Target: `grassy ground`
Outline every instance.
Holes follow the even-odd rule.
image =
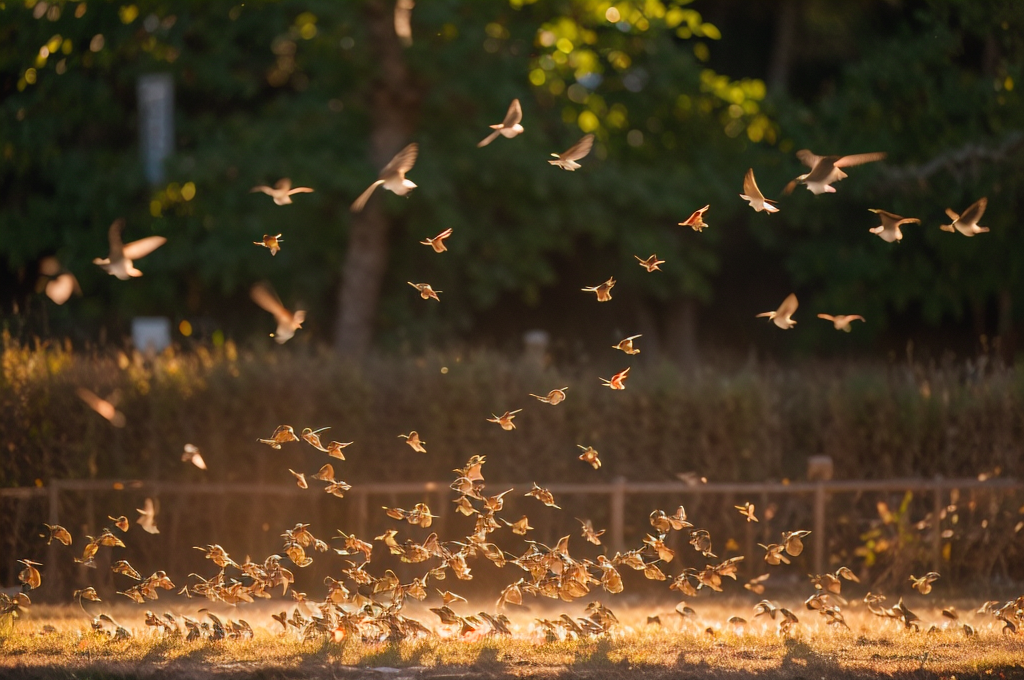
[[[134,632],[131,640],[113,641],[89,630],[86,618],[67,608],[37,608],[0,639],[0,676],[18,678],[89,677],[260,677],[264,678],[425,677],[667,678],[672,677],[713,678],[874,678],[879,677],[1006,678],[1024,677],[1024,635],[1003,635],[991,618],[965,614],[963,619],[976,627],[976,635],[967,638],[959,626],[944,628],[939,609],[916,608],[925,625],[922,632],[905,632],[896,622],[878,619],[852,603],[846,614],[852,631],[828,629],[816,614],[790,603],[800,620],[791,637],[779,637],[771,620],[755,619],[747,604],[698,606],[698,619],[687,622],[674,613],[639,607],[618,614],[622,624],[611,636],[547,643],[531,621],[539,612],[514,616],[515,637],[468,641],[439,635],[408,640],[398,645],[368,645],[352,641],[302,641],[258,610],[224,612],[225,616],[246,618],[257,631],[252,641],[188,642],[146,630],[138,613],[122,610],[112,615]],[[736,631],[724,621],[731,615],[743,616],[751,623]],[[663,625],[646,624],[646,616],[658,612]],[[431,624],[436,620],[430,613],[416,617]],[[933,621],[941,630],[926,632]],[[45,625],[53,626],[54,632],[42,632]],[[971,603],[964,602],[961,611],[969,611]]]

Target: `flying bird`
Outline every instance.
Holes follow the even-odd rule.
[[[425,300],[432,299],[439,301],[438,294],[444,291],[437,291],[433,290],[429,283],[418,283],[406,282],[411,286],[415,288],[419,291],[421,298]]]
[[[449,228],[432,238],[427,238],[419,243],[430,246],[435,252],[440,253],[447,251],[447,248],[444,243],[444,240],[451,236],[453,231],[453,228]]]
[[[616,282],[612,276],[605,282],[593,287],[587,287],[580,289],[584,292],[592,292],[596,293],[598,302],[604,302],[612,300],[611,291]]]
[[[859,315],[838,315],[818,314],[817,317],[833,323],[835,329],[850,333],[852,329],[851,323],[856,320],[865,321],[863,317]]]
[[[560,167],[568,171],[573,171],[581,166],[577,161],[587,156],[592,148],[594,140],[594,134],[587,134],[580,139],[577,143],[561,154],[551,154],[557,160],[548,160],[550,164]]]
[[[65,271],[56,258],[52,256],[43,257],[39,264],[40,273],[49,279],[45,284],[44,292],[55,304],[62,305],[74,294],[83,295],[76,278],[72,273]]]
[[[425,445],[425,441],[422,441],[416,431],[412,431],[408,435],[404,434],[398,435],[401,438],[406,439],[406,443],[415,451],[421,453],[426,453]]]
[[[816,195],[824,193],[835,193],[836,189],[830,185],[848,176],[842,169],[884,159],[887,155],[883,152],[870,153],[845,156],[817,156],[805,148],[797,152],[798,159],[805,165],[811,169],[808,173],[798,176],[784,187],[783,193],[789,195],[799,183],[805,184],[810,192]]]
[[[185,443],[182,458],[182,462],[189,462],[199,469],[206,471],[207,467],[199,449],[194,445],[189,443]]]
[[[294,441],[299,441],[299,437],[296,436],[293,428],[288,425],[280,425],[275,430],[269,439],[258,439],[258,443],[263,443],[268,445],[272,448],[280,450],[283,443],[288,443]]]
[[[777,310],[763,313],[756,315],[756,318],[766,317],[774,323],[777,327],[784,329],[791,329],[797,322],[791,318],[797,309],[798,305],[798,301],[795,294],[790,294],[782,303]]]
[[[693,212],[685,221],[679,223],[679,226],[690,226],[694,231],[701,232],[705,227],[709,226],[703,220],[703,215],[711,206],[707,205]]]
[[[486,146],[496,139],[499,135],[508,138],[512,138],[522,133],[524,129],[520,123],[522,119],[522,112],[520,103],[518,99],[514,99],[510,105],[502,123],[490,126],[494,131],[478,143],[478,148]],[[586,155],[586,151],[579,157],[581,158]]]
[[[920,224],[920,219],[916,218],[906,218],[884,210],[878,209],[870,209],[868,210],[880,216],[882,224],[869,230],[869,232],[877,235],[885,241],[890,243],[902,240],[903,236],[900,226],[904,224]]]
[[[666,262],[658,259],[656,254],[653,254],[645,260],[635,255],[634,256],[638,261],[640,265],[645,268],[647,272],[652,273],[655,271],[661,271],[659,265]]]
[[[764,211],[768,213],[778,212],[779,209],[774,205],[775,201],[765,198],[757,186],[752,168],[750,168],[744,176],[743,187],[743,193],[739,196],[748,202],[753,209],[758,212]]]
[[[947,207],[945,211],[947,215],[954,222],[949,225],[941,225],[940,228],[944,231],[952,232],[958,231],[965,236],[971,237],[980,233],[988,232],[990,228],[978,226],[978,222],[985,212],[987,205],[987,198],[981,198],[965,210],[964,213],[959,215]]]
[[[755,505],[749,502],[745,502],[742,506],[734,506],[735,509],[739,510],[741,515],[744,516],[747,522],[759,522],[755,515]]]
[[[418,152],[418,146],[415,142],[407,146],[392,158],[389,162],[380,172],[377,180],[366,189],[353,203],[350,209],[354,212],[360,212],[365,206],[370,197],[378,186],[383,186],[384,189],[391,191],[400,196],[405,195],[416,188],[416,184],[405,178],[405,174],[411,170],[417,160]]]
[[[157,511],[152,498],[145,498],[143,509],[136,509],[140,516],[136,523],[146,532],[152,534],[160,534],[159,530],[156,525],[155,519]]]
[[[115,276],[121,280],[126,280],[144,275],[133,264],[134,260],[140,259],[147,255],[166,243],[167,239],[162,236],[149,236],[127,244],[123,244],[121,236],[126,222],[122,219],[117,219],[111,225],[108,231],[109,253],[107,258],[94,258],[93,263],[99,266],[109,274]]]
[[[312,193],[314,190],[308,187],[300,187],[292,188],[290,178],[282,178],[277,182],[273,188],[265,185],[256,186],[251,189],[250,193],[261,192],[272,197],[275,204],[280,205],[287,205],[293,203],[291,196],[300,193]]]
[[[270,250],[271,255],[275,256],[281,249],[280,245],[283,241],[282,236],[280,233],[276,235],[264,235],[261,241],[252,242],[256,245],[262,246]]]
[[[599,453],[591,446],[585,447],[581,445],[576,445],[584,452],[577,458],[580,460],[589,464],[596,470],[601,467],[601,462],[599,458]]]
[[[117,410],[113,404],[108,401],[101,398],[91,391],[85,388],[79,388],[75,391],[79,397],[84,402],[97,413],[109,421],[114,427],[123,428],[126,424],[126,419],[123,413]]]
[[[517,409],[519,410],[509,412],[507,410],[501,417],[492,414],[492,418],[488,418],[487,421],[499,424],[503,430],[508,431],[516,429],[516,425],[512,422],[516,414],[522,411],[522,409]]]
[[[640,350],[633,347],[633,340],[634,340],[643,336],[639,334],[624,339],[612,347],[612,348],[620,350],[629,355],[639,354]]]
[[[614,390],[622,390],[626,389],[624,384],[626,379],[627,379],[630,368],[626,368],[626,369],[616,374],[610,379],[599,378],[604,384],[604,385]]]
[[[394,11],[394,29],[396,34],[403,46],[408,47],[412,45],[411,13],[414,8],[415,4],[414,0],[396,0]]]
[[[255,303],[274,316],[278,327],[272,336],[278,344],[283,344],[293,337],[297,329],[301,329],[305,318],[305,311],[299,309],[293,313],[285,308],[275,293],[266,284],[256,283],[251,290],[251,297]]]
[[[563,388],[551,390],[546,396],[539,396],[531,393],[529,396],[531,396],[539,400],[539,401],[553,405],[560,403],[566,399],[565,391],[570,388],[564,386]]]

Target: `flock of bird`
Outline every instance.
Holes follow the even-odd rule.
[[[533,528],[528,517],[503,516],[508,489],[495,495],[484,494],[483,456],[472,456],[451,484],[456,512],[474,521],[472,531],[456,540],[443,540],[434,532],[419,539],[399,537],[399,529],[390,529],[370,541],[342,531],[328,541],[315,537],[306,523],[284,531],[281,550],[260,560],[235,561],[219,544],[197,547],[217,569],[205,577],[193,573],[178,593],[231,607],[270,598],[278,586],[285,597],[295,580],[293,569],[310,566],[315,554],[340,555],[346,560],[338,578],[326,577],[324,595],[316,599],[291,589],[292,607],[273,616],[283,629],[303,638],[328,637],[379,643],[432,634],[469,639],[513,634],[518,628],[504,612],[509,608],[526,609],[528,596],[568,602],[593,598],[600,589],[612,596],[624,590],[620,569],[632,569],[683,597],[694,598],[703,590],[723,592],[723,578],[735,580],[744,555],[722,560],[713,552],[711,533],[691,523],[682,505],[671,514],[656,508],[648,517],[652,530],[636,548],[592,559],[572,554],[568,535],[552,546],[525,539],[526,548],[514,554],[494,542],[504,533],[525,538]],[[191,640],[253,637],[253,627],[243,619],[223,619],[204,607],[197,618],[145,611],[145,624],[154,630]],[[471,563],[482,558],[500,569],[515,568],[518,576],[503,585],[491,611],[470,612],[462,596],[430,586],[453,576],[458,582],[473,579]],[[607,635],[620,624],[614,612],[595,598],[579,617],[536,618],[529,630],[547,640]],[[843,169],[884,159],[884,153],[820,157],[804,149],[796,155],[809,170],[785,186],[786,195],[802,183],[815,195],[835,192],[834,184],[847,176]],[[842,582],[860,582],[852,570],[841,566],[836,572],[809,576],[813,591],[803,605],[830,627],[846,628]],[[123,219],[109,226],[109,255],[93,262],[122,281],[142,275],[134,263],[167,242],[163,236],[151,236],[126,244],[122,242]],[[418,146],[413,142],[396,154],[350,208],[361,212],[379,187],[401,196],[417,188],[407,176],[417,162]],[[124,559],[113,559],[109,569],[127,585],[119,594],[142,606],[158,599],[159,591],[177,588],[164,570],[145,577]],[[275,341],[285,343],[303,326],[305,311],[289,311],[265,283],[251,288],[252,300],[276,318]],[[322,430],[305,428],[299,437],[291,426],[281,425],[262,443],[276,449],[303,440],[335,461],[346,461],[344,450],[353,442],[321,441]],[[112,618],[93,586],[73,593],[97,630],[118,639],[132,637],[132,631]],[[78,564],[95,569],[99,550],[122,550],[130,522],[122,515],[96,537],[88,536]],[[42,585],[41,563],[24,558],[19,576],[24,590],[14,595],[0,594],[0,615],[16,615],[31,604],[28,592]],[[779,542],[762,546],[764,567],[780,569],[802,553],[807,530],[783,531]],[[60,305],[78,289],[78,282],[50,257],[41,264],[46,294]],[[337,478],[334,462],[327,461],[316,473],[288,470],[301,490],[318,481],[325,492],[341,499],[352,486]],[[886,608],[883,596],[868,592],[863,599],[872,614],[918,631],[923,623],[902,600]],[[987,602],[978,610],[1013,635],[1024,623],[1023,596],[1005,603]],[[794,612],[766,598],[755,605],[754,616],[772,622],[780,635],[791,635],[800,621]],[[375,575],[369,570],[378,547],[408,564],[423,564],[423,574],[404,583],[389,569]],[[987,204],[983,197],[962,214],[946,211],[952,223],[941,228],[971,236],[988,230],[978,225]],[[502,121],[477,145],[484,148],[501,136],[510,140],[523,133],[521,103],[514,99]],[[409,509],[383,507],[388,518],[426,532],[436,517],[424,502]],[[578,170],[594,145],[594,135],[588,134],[548,163],[567,171]],[[874,208],[882,223],[869,231],[890,243],[902,239],[900,226],[921,221]],[[777,202],[762,195],[751,168],[744,177],[742,198],[757,212],[778,213]],[[686,566],[669,575],[666,570],[683,560],[666,544],[672,532],[682,532],[704,566]],[[291,204],[293,196],[314,191],[281,178],[274,186],[254,186],[280,206]],[[782,329],[792,328],[799,301],[791,293],[776,310],[760,314]],[[110,404],[84,388],[78,392],[88,405],[116,425],[125,418]],[[406,614],[407,601],[435,600],[433,627]],[[145,532],[158,533],[154,502],[147,498],[137,523]],[[717,628],[700,626],[701,617],[683,600],[674,609],[686,621],[714,636]],[[535,484],[526,496],[553,510],[561,510],[551,492]],[[45,541],[72,546],[72,534],[61,526],[46,525]],[[566,401],[568,386],[529,396],[553,407]],[[420,242],[441,255],[454,232],[450,228]],[[582,539],[600,547],[602,534],[589,519],[579,519]],[[611,301],[615,278],[581,290],[595,294],[598,302]],[[597,470],[602,463],[595,447],[581,444],[579,460]],[[426,454],[426,443],[415,430],[399,435],[415,453]],[[911,577],[912,587],[927,596],[939,574]],[[440,292],[427,283],[408,282],[424,300],[440,301]],[[485,419],[510,432],[519,408]],[[818,315],[846,332],[860,315]],[[707,204],[678,224],[702,232]],[[285,241],[279,233],[254,242],[276,256]],[[969,636],[976,630],[949,607],[943,613],[947,627],[955,622]],[[630,367],[601,382],[612,390],[625,390]],[[206,466],[199,449],[188,444],[181,459],[205,470]],[[635,259],[650,274],[666,263],[653,254]],[[746,590],[762,595],[771,570],[743,585]],[[412,1],[399,0],[395,28],[407,23]],[[639,354],[633,334],[612,347],[629,355]],[[758,522],[753,503],[735,507],[748,522]],[[739,616],[725,622],[738,631],[751,624]]]

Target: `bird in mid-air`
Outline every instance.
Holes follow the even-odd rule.
[[[512,138],[522,133],[524,129],[521,124],[522,116],[522,112],[520,103],[518,99],[514,99],[510,105],[502,123],[490,126],[494,131],[478,143],[478,148],[486,146],[496,139],[499,135],[508,138]]]
[[[640,265],[646,269],[649,273],[656,271],[661,271],[659,265],[666,262],[658,259],[656,254],[653,254],[645,260],[635,255],[634,256],[638,261]]]
[[[904,224],[920,224],[920,219],[916,218],[906,218],[896,214],[880,209],[869,209],[869,211],[879,215],[881,219],[881,223],[879,226],[869,229],[869,232],[877,235],[885,241],[890,243],[902,240],[903,236],[900,226]]]
[[[838,315],[818,314],[817,317],[833,323],[835,329],[847,332],[851,332],[852,328],[851,325],[852,321],[859,320],[863,322],[866,320],[861,315]]]
[[[314,190],[308,187],[292,187],[290,178],[281,178],[273,187],[262,185],[253,187],[249,193],[255,193],[260,192],[272,197],[276,205],[287,205],[293,203],[291,196],[300,193],[312,193]]]
[[[577,161],[588,155],[593,145],[594,139],[594,134],[586,134],[577,143],[561,154],[551,154],[557,160],[548,160],[550,164],[560,167],[568,171],[573,171],[581,166]]]
[[[570,388],[564,386],[563,388],[551,390],[546,396],[541,396],[533,394],[528,395],[540,400],[539,401],[553,405],[560,403],[566,399],[565,391]]]
[[[125,225],[125,221],[119,218],[112,223],[108,231],[108,238],[110,251],[107,258],[94,258],[93,263],[99,266],[107,272],[121,280],[127,280],[134,277],[139,277],[144,274],[134,266],[133,261],[142,258],[166,243],[167,239],[162,236],[149,236],[127,244],[123,243],[121,235]]]
[[[447,248],[443,241],[451,236],[453,231],[452,227],[443,231],[433,238],[427,238],[419,243],[430,246],[435,252],[440,253],[447,251]]]
[[[757,186],[752,168],[750,168],[744,176],[743,187],[743,193],[739,196],[748,202],[753,209],[758,212],[764,211],[769,213],[778,212],[779,209],[774,205],[775,201],[765,198]]]
[[[439,301],[438,294],[444,291],[437,291],[433,290],[429,283],[418,283],[406,282],[411,286],[418,290],[422,299],[432,299]]]
[[[639,334],[623,339],[611,348],[620,350],[630,355],[640,354],[640,350],[633,347],[633,340],[634,340],[643,336]]]
[[[350,205],[353,212],[360,212],[363,208],[375,190],[379,186],[400,196],[405,195],[418,186],[410,180],[406,179],[405,174],[413,168],[418,156],[418,144],[411,143],[394,156],[380,172],[377,180],[372,184]]]
[[[777,310],[763,313],[756,315],[756,319],[766,317],[774,323],[777,327],[784,329],[792,328],[797,322],[791,318],[798,307],[798,301],[795,294],[790,294],[782,303]]]
[[[805,148],[796,153],[799,160],[811,169],[808,173],[799,176],[794,179],[784,188],[783,193],[789,195],[799,183],[805,184],[810,191],[816,195],[824,193],[835,193],[836,189],[830,185],[848,176],[842,169],[884,159],[887,155],[883,152],[868,153],[845,156],[817,156]]]
[[[411,46],[413,42],[412,38],[411,15],[415,5],[414,0],[397,0],[395,4],[393,17],[394,23],[394,29],[396,34],[403,46],[407,47]]]
[[[628,377],[630,368],[627,368],[616,374],[610,379],[600,378],[604,385],[614,390],[625,390],[625,381]]]
[[[305,318],[305,311],[299,310],[292,312],[285,308],[278,297],[267,285],[258,283],[251,289],[251,298],[261,307],[272,314],[277,322],[277,328],[273,336],[278,344],[283,344],[293,337],[296,330],[301,329]]]
[[[605,282],[593,287],[587,287],[580,289],[584,292],[593,292],[596,294],[598,302],[604,302],[612,300],[611,291],[616,282],[612,276]]]
[[[281,250],[280,244],[283,243],[282,234],[272,235],[267,235],[265,234],[261,241],[252,242],[256,245],[262,246],[270,250],[271,255],[274,256]]]
[[[978,222],[983,215],[987,206],[987,198],[981,198],[965,210],[963,214],[958,214],[948,208],[945,211],[947,215],[954,222],[949,225],[941,225],[941,230],[951,232],[958,231],[962,234],[969,237],[982,233],[988,232],[990,228],[979,226]]]
[[[703,220],[703,214],[711,207],[707,205],[693,212],[685,221],[679,223],[679,226],[690,226],[694,231],[701,232],[705,227],[709,226]]]
[[[45,282],[44,292],[55,304],[62,305],[74,294],[83,295],[75,275],[63,269],[58,259],[52,256],[42,258],[39,264],[40,275],[49,279]]]

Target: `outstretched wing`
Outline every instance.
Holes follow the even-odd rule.
[[[384,183],[384,179],[379,179],[373,183],[355,200],[351,206],[351,210],[354,212],[358,212],[362,211],[373,192],[379,186]]]
[[[888,155],[883,152],[870,153],[859,154],[841,157],[834,161],[833,165],[838,168],[849,167],[882,160]]]
[[[982,218],[987,206],[987,197],[980,199],[965,210],[959,219],[966,224],[975,224]]]
[[[127,244],[123,246],[123,253],[124,257],[130,260],[136,260],[144,257],[166,243],[167,239],[162,236],[150,236]]]
[[[813,168],[821,161],[823,157],[817,156],[807,149],[803,149],[796,152],[796,155],[799,160],[808,167]]]
[[[798,307],[798,301],[796,295],[791,293],[783,302],[777,311],[777,315],[781,317],[788,317],[795,313]]]
[[[251,290],[251,297],[255,303],[265,310],[273,315],[278,322],[287,321],[291,320],[291,315],[274,292],[266,284],[260,283],[256,283]]]
[[[594,134],[587,134],[581,138],[578,142],[563,153],[559,158],[564,161],[575,161],[583,158],[588,155],[591,150],[594,140]]]
[[[418,152],[418,143],[411,143],[396,155],[381,171],[379,177],[385,179],[394,174],[403,174],[411,170],[417,160]]]
[[[744,176],[743,189],[745,195],[752,198],[759,198],[763,200],[764,198],[757,185],[754,176],[753,170],[751,167]]]
[[[123,258],[123,242],[121,236],[125,223],[124,218],[117,218],[111,225],[108,230],[109,252],[109,260],[113,262]]]
[[[502,124],[504,127],[509,128],[519,123],[522,119],[522,112],[520,102],[518,99],[514,99],[510,105]]]

